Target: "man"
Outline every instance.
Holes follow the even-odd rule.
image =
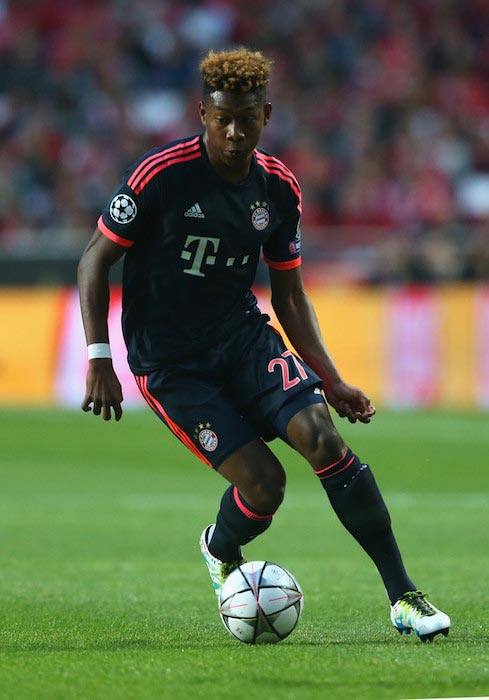
[[[202,61],[203,95],[199,113],[205,132],[149,151],[127,172],[101,217],[79,265],[79,288],[89,356],[86,394],[81,408],[107,419],[121,417],[122,390],[112,367],[107,326],[109,295],[108,273],[111,266],[125,253],[123,292],[123,328],[129,363],[141,391],[152,410],[192,452],[231,483],[222,499],[215,523],[204,530],[199,543],[217,596],[227,575],[242,561],[241,547],[267,529],[283,499],[286,479],[284,469],[265,442],[279,436],[309,461],[340,520],[376,564],[391,603],[391,620],[400,633],[414,631],[424,641],[449,630],[450,618],[432,606],[407,575],[391,527],[389,514],[370,470],[344,442],[332,423],[324,396],[342,418],[368,423],[376,411],[363,392],[342,380],[323,343],[315,314],[301,280],[300,232],[301,192],[297,179],[283,163],[256,147],[273,110],[265,95],[271,64],[259,53],[241,49],[210,54]],[[298,356],[290,351],[259,309],[251,289],[261,251],[269,266],[273,308]]]

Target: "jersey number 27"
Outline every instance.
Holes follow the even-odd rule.
[[[268,365],[268,372],[272,374],[277,366],[282,370],[282,389],[285,391],[297,385],[300,381],[308,378],[307,374],[295,356],[290,350],[286,350],[278,357],[271,360]],[[292,358],[293,364],[299,376],[295,376],[291,378],[290,373],[289,364],[285,358],[290,358]]]

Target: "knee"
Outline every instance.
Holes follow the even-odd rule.
[[[285,471],[282,469],[279,471],[275,470],[273,474],[263,474],[250,485],[248,494],[244,494],[246,499],[257,512],[261,514],[272,514],[277,510],[283,501],[285,493],[286,479]]]
[[[345,448],[345,444],[335,427],[325,404],[316,404],[294,416],[289,423],[287,431],[290,443],[297,451],[305,457],[314,469],[320,469],[340,459]]]
[[[279,461],[262,440],[257,439],[244,447],[225,461],[219,468],[220,474],[236,487],[250,508],[259,515],[268,515],[274,513],[283,501],[285,491],[286,477],[284,469]]]
[[[327,425],[318,426],[309,431],[305,441],[305,448],[303,454],[315,470],[320,469],[337,460],[341,459],[345,446],[341,437],[333,425]]]

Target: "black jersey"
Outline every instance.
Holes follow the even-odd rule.
[[[278,269],[289,269],[300,265],[300,232],[301,192],[296,178],[279,160],[260,149],[255,149],[249,175],[242,183],[232,184],[221,178],[210,164],[201,134],[153,150],[142,157],[125,175],[98,222],[99,229],[110,239],[127,248],[124,261],[123,286],[123,331],[128,351],[129,365],[135,374],[142,374],[166,366],[183,357],[189,357],[223,339],[244,323],[259,319],[261,315],[251,289],[262,249],[267,264]]]

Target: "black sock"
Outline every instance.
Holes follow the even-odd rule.
[[[348,531],[357,541],[374,562],[383,580],[389,599],[393,603],[407,591],[416,590],[404,567],[401,555],[391,527],[391,521],[389,513],[369,466],[360,462],[359,458],[347,447],[340,460],[315,472],[319,478],[339,519]]]
[[[216,526],[210,543],[209,549],[213,555],[223,561],[228,562],[239,560],[242,556],[240,546],[246,544],[263,532],[271,525],[273,514],[265,514],[257,512],[246,502],[236,487],[230,486],[225,492],[222,498],[216,522]]]

